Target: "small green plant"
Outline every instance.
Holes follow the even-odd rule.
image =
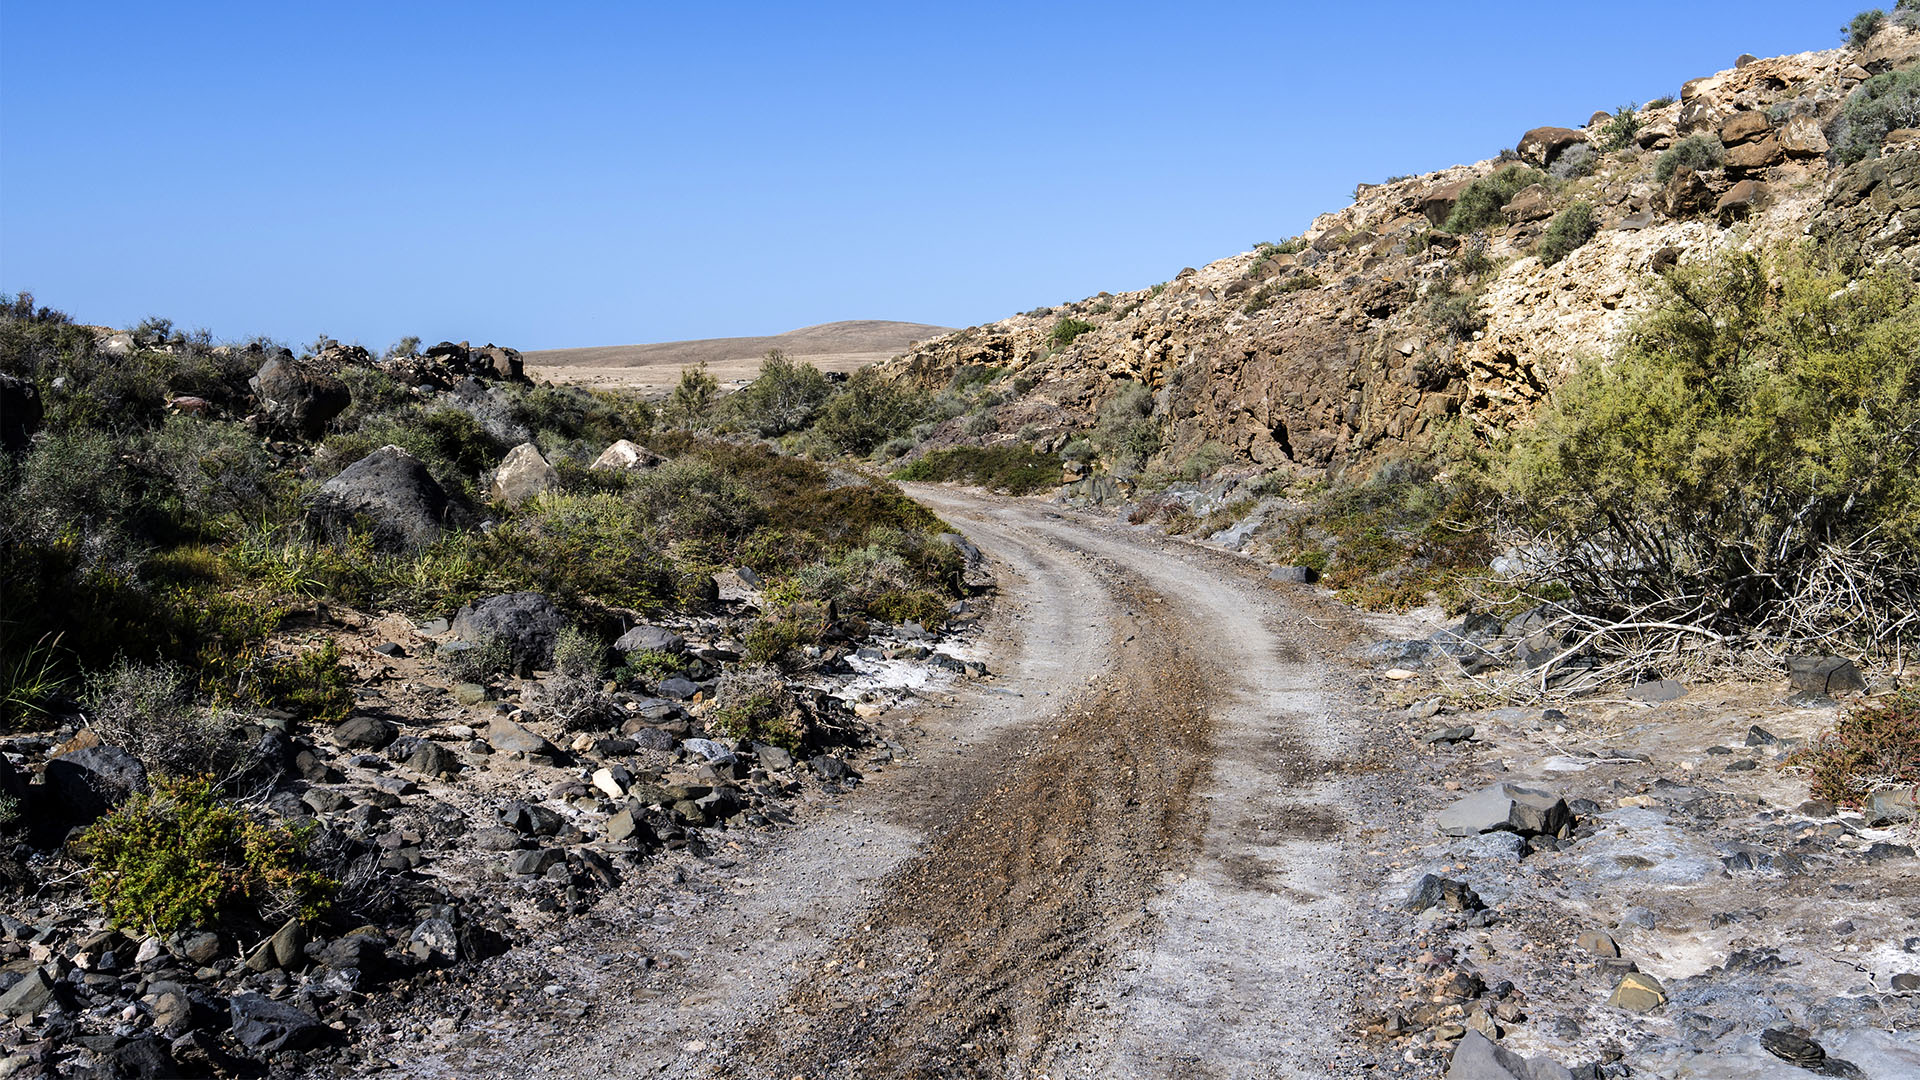
[[[481,683],[508,669],[512,662],[511,652],[505,640],[493,635],[484,635],[478,641],[448,643],[436,653],[436,665],[442,674],[451,681]]]
[[[1055,324],[1048,339],[1054,348],[1063,348],[1069,345],[1079,336],[1096,329],[1095,324],[1069,316],[1061,319]]]
[[[1432,297],[1425,306],[1425,315],[1438,328],[1444,330],[1456,339],[1465,340],[1486,327],[1486,318],[1480,310],[1477,295],[1448,293]]]
[[[916,622],[928,629],[936,629],[946,620],[948,601],[936,594],[923,590],[905,590],[895,589],[883,593],[868,602],[866,612],[875,618],[892,623]]]
[[[1591,239],[1598,231],[1598,222],[1590,204],[1583,201],[1572,204],[1555,216],[1543,236],[1538,252],[1541,262],[1545,265],[1554,265]]]
[[[46,634],[31,644],[17,650],[10,650],[6,660],[0,660],[0,730],[7,730],[33,717],[45,715],[51,700],[65,691],[73,679],[64,671],[59,632]]]
[[[656,683],[679,673],[688,665],[684,657],[657,650],[638,650],[627,655],[622,675],[624,681],[637,681],[645,683]]]
[[[1878,155],[1888,133],[1895,129],[1920,126],[1920,64],[1900,70],[1876,75],[1860,85],[1847,99],[1836,122],[1835,153],[1842,164],[1849,164]]]
[[[351,671],[340,662],[337,643],[329,639],[324,645],[292,657],[269,661],[262,665],[247,698],[256,703],[285,710],[304,720],[321,724],[334,724],[345,719],[352,706]]]
[[[1022,445],[1001,445],[990,447],[957,447],[931,452],[896,473],[896,478],[909,481],[932,482],[965,481],[1017,495],[1024,495],[1052,488],[1060,483],[1061,469],[1059,460]]]
[[[1522,165],[1507,165],[1490,176],[1473,182],[1460,195],[1442,228],[1449,233],[1459,234],[1501,223],[1501,211],[1518,191],[1547,179],[1545,174]]]
[[[761,742],[795,751],[807,743],[812,727],[786,687],[778,669],[767,664],[738,668],[723,676],[717,689],[715,708],[706,716],[705,723],[711,733],[728,739]]]
[[[1696,171],[1717,168],[1724,161],[1725,153],[1723,145],[1713,136],[1695,134],[1673,145],[1656,159],[1654,177],[1660,183],[1667,183],[1677,171],[1683,168]]]
[[[1600,133],[1600,150],[1604,153],[1615,152],[1633,144],[1642,126],[1636,104],[1629,103],[1619,109],[1602,127]]]
[[[85,831],[75,846],[88,862],[87,876],[91,894],[115,926],[143,933],[164,934],[185,928],[227,925],[255,928],[293,918],[308,920],[317,917],[338,885],[305,864],[306,831],[262,824],[219,795],[211,779],[154,777],[151,792],[136,794]]]
[[[1848,709],[1835,726],[1789,759],[1788,764],[1806,769],[1811,796],[1840,805],[1858,807],[1873,790],[1888,787],[1910,789],[1920,787],[1920,691],[1908,688],[1889,697],[1864,701]]]
[[[796,650],[810,640],[810,635],[797,621],[784,619],[760,619],[746,634],[744,643],[746,647],[743,656],[747,663],[785,667],[792,663]]]
[[[563,627],[556,637],[553,653],[553,672],[566,677],[595,680],[605,674],[607,650],[605,643],[597,634],[575,627]]]
[[[1850,45],[1856,48],[1864,47],[1887,22],[1887,13],[1881,9],[1869,9],[1857,13],[1840,32]]]
[[[683,370],[680,381],[669,396],[661,411],[661,420],[669,427],[691,429],[705,426],[718,398],[718,382],[707,370],[703,362]]]
[[[1662,95],[1647,102],[1644,108],[1650,110],[1663,108],[1674,104],[1676,100],[1672,95]]]

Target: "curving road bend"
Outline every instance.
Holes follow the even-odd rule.
[[[708,883],[698,907],[661,910],[645,881],[628,885],[631,919],[603,918],[538,943],[580,1002],[575,1022],[541,1023],[475,1010],[467,1039],[402,1066],[402,1074],[640,1077],[864,1078],[1323,1077],[1357,1074],[1349,953],[1372,882],[1355,881],[1355,785],[1368,769],[1343,677],[1318,660],[1340,644],[1337,609],[1272,587],[1250,563],[1039,504],[926,485],[908,490],[966,533],[995,561],[1002,588],[988,642],[999,679],[962,691],[956,706],[921,716],[913,766],[879,773],[841,806],[780,833]],[[669,958],[664,967],[586,961],[621,949]]]

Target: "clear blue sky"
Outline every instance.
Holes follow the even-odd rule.
[[[379,347],[409,333],[538,348],[763,333],[851,317],[966,325],[1100,291],[1135,288],[1304,227],[1316,213],[1346,205],[1356,183],[1489,157],[1534,125],[1583,123],[1592,111],[1677,91],[1681,81],[1730,66],[1735,58],[1833,47],[1854,3],[1365,4],[1034,4],[142,3],[0,0],[0,291],[26,290],[86,321],[123,326],[155,313],[230,340],[261,333],[298,343],[322,333]]]

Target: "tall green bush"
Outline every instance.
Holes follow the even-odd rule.
[[[1920,126],[1920,64],[1897,71],[1876,75],[1860,85],[1847,99],[1836,121],[1835,154],[1844,165],[1878,155],[1888,133],[1896,129]]]
[[[1920,351],[1920,300],[1906,276],[1882,270],[1854,282],[1795,248],[1762,257],[1740,251],[1674,269],[1663,282],[1664,298],[1611,363],[1591,363],[1556,394],[1535,425],[1517,432],[1498,453],[1494,475],[1531,544],[1555,555],[1553,571],[1586,602],[1613,616],[1682,621],[1719,634],[1833,632],[1876,646],[1920,597]]]
[[[1460,195],[1442,228],[1449,233],[1464,233],[1502,222],[1501,211],[1518,191],[1546,180],[1545,174],[1526,166],[1515,164],[1501,169],[1490,176],[1472,182]]]
[[[1592,238],[1597,233],[1599,224],[1591,205],[1581,200],[1569,206],[1554,217],[1543,236],[1538,253],[1543,265],[1554,265]]]

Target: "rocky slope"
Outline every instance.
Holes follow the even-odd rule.
[[[1352,206],[1317,217],[1300,238],[1181,271],[1170,283],[1026,313],[926,342],[889,363],[890,375],[932,391],[969,368],[995,367],[1025,380],[1026,395],[996,412],[997,429],[969,441],[1010,441],[1016,431],[1049,450],[1092,423],[1099,406],[1131,381],[1151,388],[1164,439],[1157,462],[1181,462],[1212,443],[1229,458],[1271,469],[1334,473],[1424,451],[1456,416],[1484,430],[1513,422],[1585,357],[1604,357],[1649,299],[1655,270],[1730,245],[1754,247],[1811,236],[1847,257],[1913,256],[1920,241],[1920,144],[1896,129],[1876,157],[1843,167],[1833,141],[1845,98],[1870,76],[1909,65],[1920,53],[1920,32],[1889,26],[1868,45],[1757,60],[1687,83],[1678,100],[1641,110],[1628,138],[1608,140],[1614,117],[1597,112],[1584,129],[1536,128],[1501,158],[1358,188]],[[1457,235],[1439,230],[1468,185],[1516,162],[1547,170],[1554,179],[1518,192],[1490,227]],[[1579,201],[1592,205],[1600,228],[1591,240],[1551,266],[1536,250],[1553,216]],[[1664,184],[1653,175],[1660,153],[1696,134],[1720,140],[1725,163],[1702,171],[1680,168]]]

